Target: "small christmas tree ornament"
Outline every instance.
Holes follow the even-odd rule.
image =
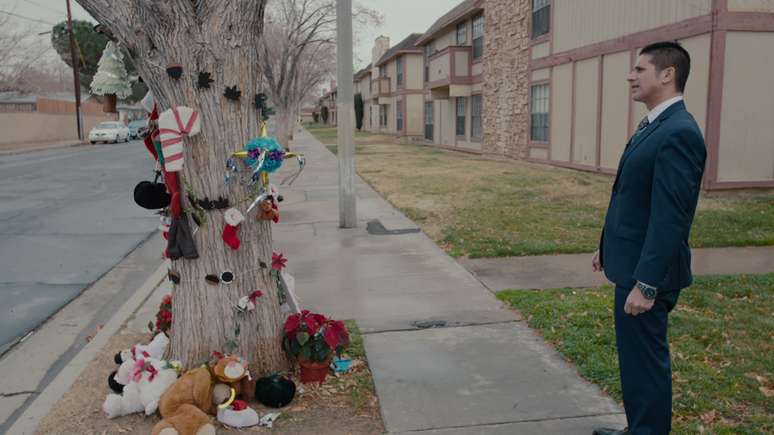
[[[91,85],[91,94],[104,96],[103,107],[103,111],[107,113],[116,113],[116,102],[118,98],[124,99],[131,95],[132,91],[127,72],[123,60],[123,55],[115,43],[109,40],[98,63],[98,70],[93,79]]]

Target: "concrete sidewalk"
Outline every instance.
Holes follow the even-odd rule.
[[[482,281],[486,287],[495,292],[507,289],[544,289],[570,287],[575,288],[600,286],[609,283],[602,273],[592,272],[591,267],[592,254],[569,254],[565,255],[554,255],[475,259],[462,259],[458,262]],[[692,271],[696,275],[755,274],[774,273],[774,245],[764,247],[740,247],[692,249]]]
[[[356,179],[359,226],[351,230],[338,229],[337,159],[306,131],[298,133],[291,149],[305,154],[309,164],[292,188],[279,187],[286,200],[281,206],[281,224],[273,226],[274,248],[289,257],[288,271],[296,277],[296,287],[303,307],[342,319],[355,319],[364,333],[366,349],[387,431],[391,433],[422,432],[444,434],[559,433],[588,435],[595,426],[625,426],[622,410],[595,386],[580,379],[574,368],[565,362],[472,275],[435,245],[436,244],[360,179]],[[293,168],[288,164],[276,180]],[[437,328],[422,329],[431,324]]]

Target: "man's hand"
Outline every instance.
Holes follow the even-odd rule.
[[[645,298],[639,288],[634,287],[630,292],[626,300],[624,308],[624,313],[636,316],[648,311],[653,307],[655,300],[649,300]]]
[[[598,272],[603,270],[600,260],[599,254],[599,250],[596,250],[593,256],[592,263],[592,268],[594,272]]]

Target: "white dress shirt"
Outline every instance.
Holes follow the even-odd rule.
[[[674,97],[669,99],[661,103],[649,111],[647,115],[649,123],[653,123],[658,117],[662,113],[668,108],[672,105],[679,101],[681,101],[685,98],[681,95]]]

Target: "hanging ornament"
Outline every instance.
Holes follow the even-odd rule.
[[[200,122],[197,111],[185,106],[177,106],[160,113],[158,121],[162,153],[164,158],[164,166],[166,171],[175,172],[182,170],[183,166],[183,153],[182,138],[185,136],[194,136],[200,132]]]
[[[181,77],[183,72],[183,68],[181,64],[177,63],[171,63],[167,65],[166,70],[168,76],[172,78],[177,80]]]
[[[240,99],[241,95],[241,91],[239,90],[237,85],[234,85],[234,86],[225,88],[224,95],[226,98],[234,101],[238,101]]]
[[[212,75],[208,72],[199,72],[198,75],[197,86],[201,89],[209,89],[210,87],[210,83],[214,82],[214,81],[210,76]]]
[[[226,224],[223,229],[222,238],[226,244],[233,250],[237,250],[240,245],[240,241],[238,237],[238,230],[241,223],[244,219],[244,217],[241,212],[235,208],[230,208],[224,213],[224,217]]]
[[[114,113],[116,110],[116,101],[118,98],[123,99],[129,97],[132,92],[127,71],[123,61],[123,54],[118,47],[113,41],[108,41],[98,63],[98,69],[91,83],[91,93],[95,95],[105,96],[104,100],[103,111],[107,113]]]

